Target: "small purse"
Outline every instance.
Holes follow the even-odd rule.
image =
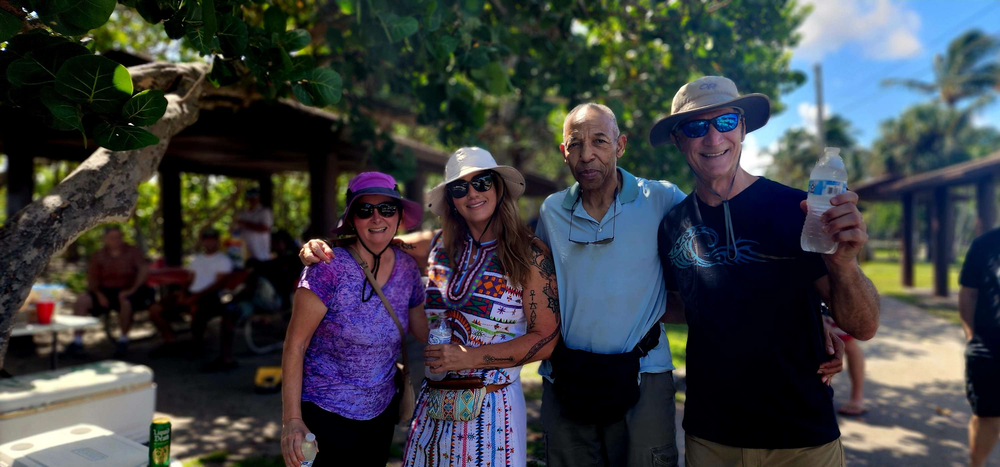
[[[428,389],[427,400],[427,413],[432,419],[454,421],[470,421],[476,419],[481,411],[487,391],[487,387],[480,378],[472,377],[448,379],[440,381],[427,380]]]
[[[397,373],[394,379],[397,392],[402,395],[399,404],[399,417],[397,424],[407,423],[412,419],[415,408],[415,401],[413,389],[410,383],[410,375],[407,356],[405,332],[396,314],[366,264],[352,248],[345,248],[360,266],[373,289],[380,298],[384,306],[393,319],[401,337],[402,364],[397,363]]]

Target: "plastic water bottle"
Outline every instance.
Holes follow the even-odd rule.
[[[451,344],[452,333],[443,312],[438,315],[436,325],[429,331],[428,345]],[[429,367],[425,366],[425,376],[429,379],[436,381],[443,380],[447,373],[440,373],[436,374],[431,372]]]
[[[299,465],[302,467],[312,467],[318,451],[317,450],[315,442],[315,436],[312,432],[305,435],[305,439],[301,444],[301,451],[306,460]]]
[[[839,154],[840,148],[826,147],[824,154],[811,172],[808,190],[808,211],[803,228],[800,241],[801,247],[804,251],[830,254],[837,252],[838,244],[832,240],[832,232],[828,234],[823,232],[823,223],[819,218],[832,207],[831,201],[833,197],[846,191],[847,174],[844,163]]]

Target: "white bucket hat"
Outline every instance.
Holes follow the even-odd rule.
[[[658,121],[650,131],[649,139],[652,146],[656,146],[671,143],[670,136],[679,124],[691,115],[726,107],[732,107],[742,109],[747,133],[757,130],[766,124],[770,116],[770,101],[766,95],[756,93],[740,96],[735,83],[730,79],[719,76],[705,76],[682,86],[675,95],[672,102],[671,115]]]
[[[487,170],[491,170],[503,177],[506,194],[516,201],[525,191],[525,179],[518,170],[510,166],[498,165],[493,157],[487,150],[477,147],[465,147],[457,150],[452,154],[446,164],[444,176],[444,180],[427,193],[427,208],[436,215],[442,216],[447,212],[448,206],[446,199],[446,185],[469,174]]]

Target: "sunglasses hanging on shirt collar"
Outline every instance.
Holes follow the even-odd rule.
[[[617,215],[617,208],[618,190],[616,189],[614,193],[614,197],[612,202],[614,211],[613,214],[613,227],[612,236],[608,238],[605,238],[593,241],[577,241],[572,238],[573,228],[573,212],[576,206],[580,201],[581,198],[578,196],[571,209],[570,214],[570,227],[568,240],[572,243],[580,245],[604,245],[613,242],[615,238]]]

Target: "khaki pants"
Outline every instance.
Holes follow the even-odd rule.
[[[685,434],[685,463],[689,467],[842,467],[846,465],[843,447],[839,438],[827,444],[815,447],[792,449],[747,449],[727,446]]]

